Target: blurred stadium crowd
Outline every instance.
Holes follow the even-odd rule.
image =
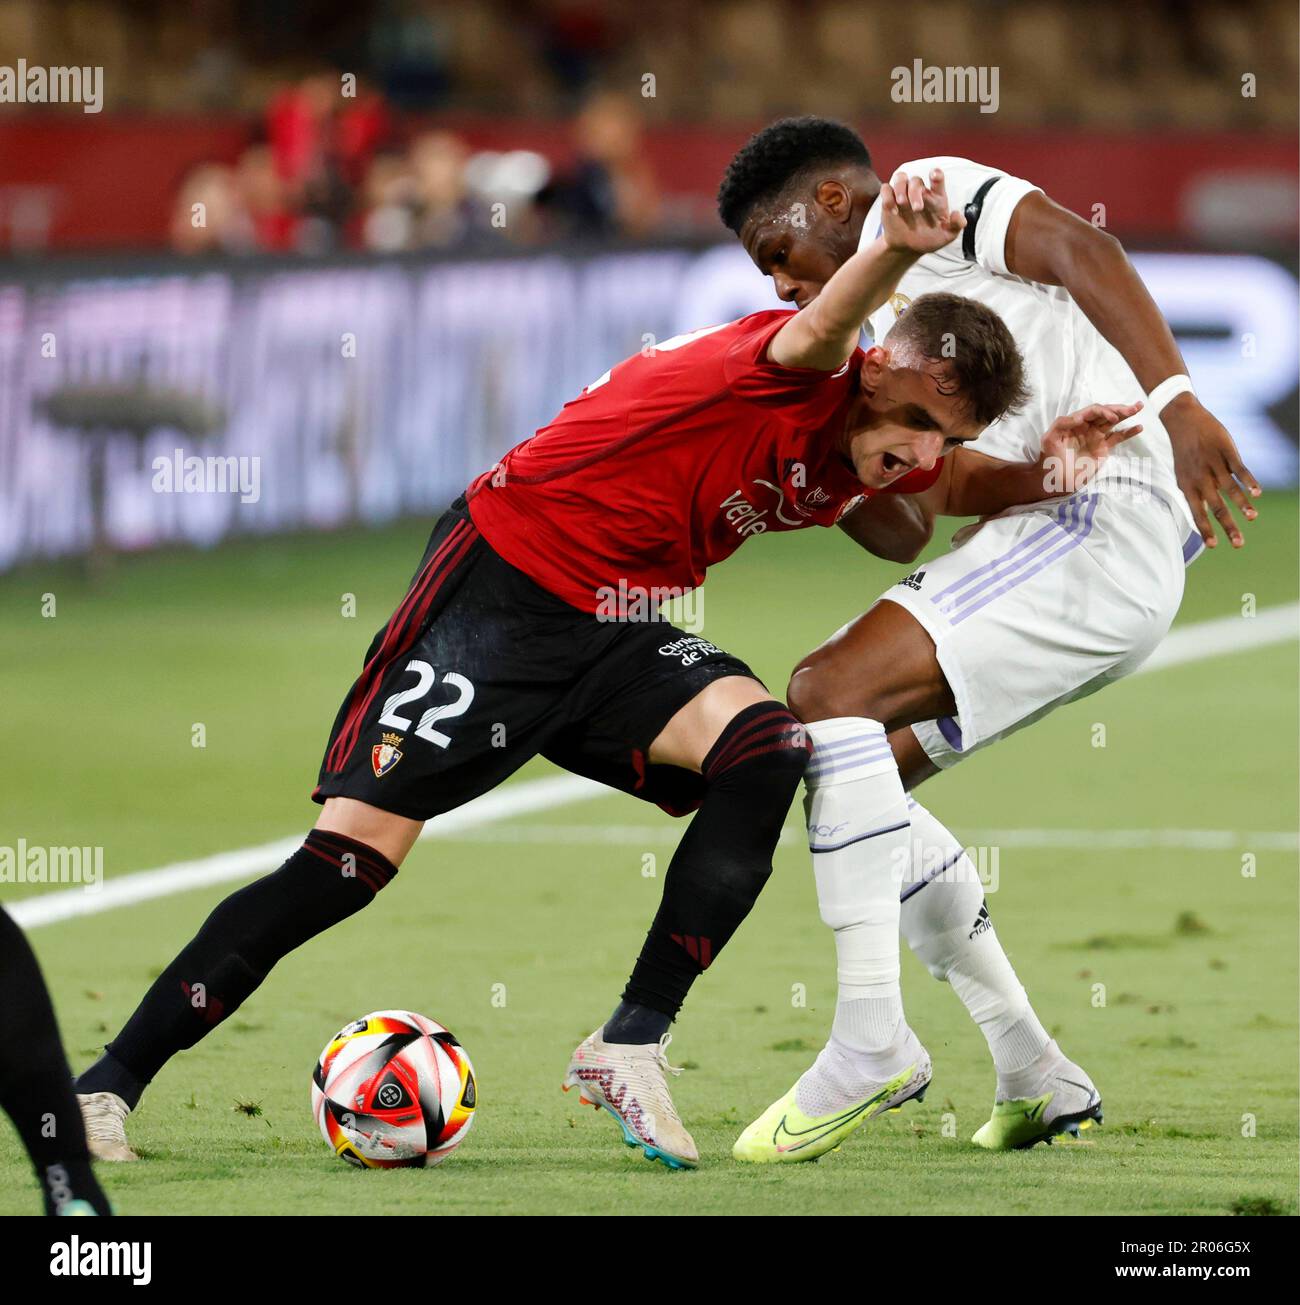
[[[190,172],[177,193],[170,229],[172,247],[180,253],[324,252],[339,246],[386,252],[416,249],[501,250],[503,243],[526,246],[572,239],[646,236],[657,232],[658,196],[652,170],[638,147],[642,129],[633,101],[613,93],[597,92],[572,119],[573,164],[556,176],[544,156],[530,150],[474,151],[460,135],[449,129],[421,129],[402,122],[381,94],[365,89],[354,99],[340,98],[337,72],[320,72],[277,92],[266,113],[264,137],[246,147],[234,165],[207,162]],[[192,221],[196,202],[205,205],[205,222],[199,227]]]
[[[473,248],[590,237],[642,237],[679,232],[642,145],[642,133],[679,123],[748,124],[794,111],[889,123],[917,109],[890,99],[891,70],[920,58],[933,65],[998,67],[999,109],[980,126],[1087,129],[1295,129],[1298,13],[1294,0],[1090,0],[907,0],[654,0],[353,0],[0,0],[0,63],[102,65],[110,112],[242,118],[248,134],[238,153],[190,167],[175,190],[170,242],[181,253]],[[455,126],[458,114],[565,123],[564,161],[559,166],[535,150],[475,148]],[[971,105],[924,105],[926,129],[971,116]],[[503,234],[486,199],[505,203],[512,216]],[[356,75],[355,95],[339,93],[344,72]],[[1243,97],[1241,78],[1254,77],[1253,95]],[[196,202],[206,207],[202,226],[192,221]]]
[[[820,0],[395,0],[0,0],[0,47],[24,52],[30,62],[101,64],[115,90],[115,109],[259,111],[291,76],[296,51],[324,50],[340,67],[367,73],[388,102],[405,109],[458,109],[551,116],[569,111],[602,79],[627,88],[652,71],[660,84],[648,118],[748,120],[784,112],[815,111],[847,116],[891,107],[868,89],[888,82],[889,70],[921,54],[930,64],[1000,65],[1004,86],[1000,112],[1007,121],[1203,125],[1294,123],[1297,12],[1290,0]],[[1259,77],[1259,104],[1243,106],[1235,82],[1246,71]]]

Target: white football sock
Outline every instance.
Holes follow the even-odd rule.
[[[996,1100],[1026,1099],[1036,1097],[1042,1093],[1047,1078],[1064,1067],[1075,1068],[1064,1056],[1055,1041],[1049,1039],[1043,1051],[1034,1059],[1022,1068],[1012,1071],[1000,1071],[998,1075]]]
[[[983,1033],[993,1056],[1000,1088],[1018,1072],[1036,1063],[1052,1041],[1034,1012],[989,919],[977,870],[957,839],[926,809],[911,798],[911,857],[902,894],[901,929],[909,945],[935,978],[949,982]]]
[[[845,717],[816,722],[806,727],[814,749],[805,778],[807,793],[805,807],[821,917],[835,932],[840,993],[831,1037],[844,1049],[878,1059],[884,1067],[906,1034],[899,983],[899,892],[909,860],[910,826],[904,791],[882,724],[865,718]]]

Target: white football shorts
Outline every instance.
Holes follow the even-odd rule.
[[[1017,508],[957,532],[952,551],[919,567],[881,596],[906,608],[930,634],[956,704],[956,715],[912,726],[927,755],[940,768],[950,767],[972,752],[1130,673],[1150,656],[1169,629],[1183,596],[1185,567],[1203,546],[1198,535],[1185,536],[1185,528],[1168,503],[1140,481],[1110,480],[1070,497]]]

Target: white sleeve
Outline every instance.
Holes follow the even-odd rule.
[[[1014,209],[1026,195],[1041,188],[1018,177],[985,170],[996,179],[981,198],[977,193],[970,202],[975,206],[974,217],[968,212],[968,227],[973,220],[975,229],[973,242],[964,230],[963,252],[979,265],[1001,274],[1009,274],[1005,259],[1006,234]]]
[[[1040,188],[1025,180],[969,160],[955,157],[937,157],[905,163],[889,175],[899,171],[928,180],[929,173],[935,166],[943,169],[950,205],[966,213],[967,225],[960,238],[944,249],[944,256],[959,257],[1001,274],[1008,274],[1005,258],[1006,232],[1014,209],[1025,195]]]

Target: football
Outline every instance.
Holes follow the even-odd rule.
[[[368,1168],[430,1167],[444,1162],[464,1140],[472,1123],[477,1099],[476,1081],[470,1059],[451,1032],[435,1021],[409,1011],[388,1010],[372,1013],[345,1026],[325,1046],[313,1071],[312,1112],[326,1142],[336,1155],[353,1165]]]

